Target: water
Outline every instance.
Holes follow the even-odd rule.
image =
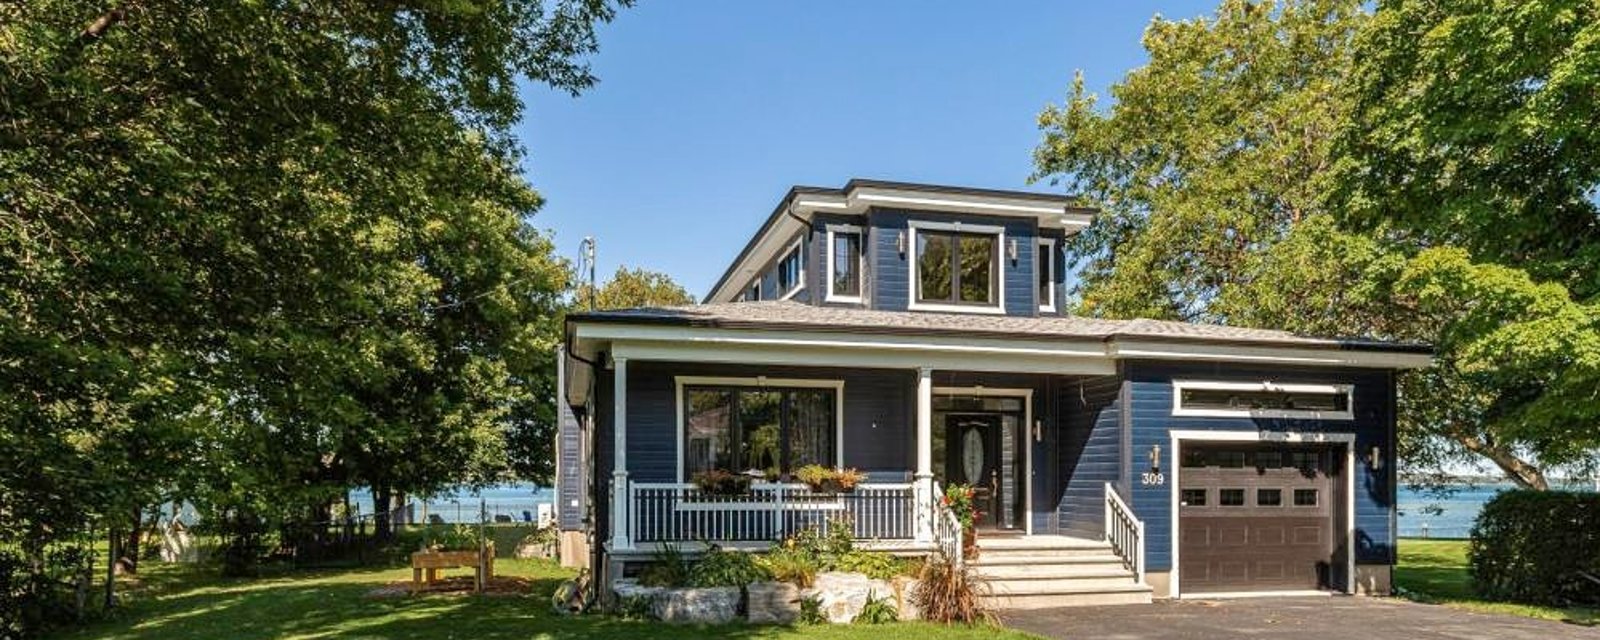
[[[1443,497],[1436,496],[1402,486],[1398,495],[1398,532],[1401,537],[1468,538],[1471,528],[1483,505],[1501,491],[1513,488],[1511,484],[1480,484],[1476,485],[1464,485],[1453,494]],[[1428,511],[1430,507],[1436,508],[1437,512]]]
[[[489,522],[507,518],[517,522],[534,521],[539,517],[540,505],[554,505],[554,493],[552,488],[525,483],[516,483],[488,487],[476,492],[466,489],[459,489],[428,498],[425,505],[420,498],[409,498],[415,522],[425,522],[434,515],[448,523],[477,523],[480,517],[480,496],[487,509]],[[365,490],[353,490],[351,494],[351,502],[357,514],[369,515],[374,512],[371,494]]]

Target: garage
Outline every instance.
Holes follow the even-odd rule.
[[[1340,473],[1343,449],[1322,445],[1270,443],[1180,444],[1181,466],[1178,485],[1179,569],[1180,591],[1187,594],[1335,589],[1345,581],[1339,532],[1345,531]]]

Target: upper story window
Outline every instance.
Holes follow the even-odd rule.
[[[848,225],[828,225],[827,230],[827,241],[828,249],[827,260],[828,286],[826,300],[832,302],[862,302],[863,268],[863,233],[860,227]]]
[[[916,310],[937,310],[1002,313],[1002,288],[1000,250],[1003,240],[1003,228],[956,224],[914,223],[910,226],[914,254],[911,258],[911,280],[915,288],[910,307]]]
[[[777,272],[777,284],[779,295],[782,299],[787,299],[795,294],[803,284],[804,277],[803,262],[802,240],[795,241],[795,243],[779,262]]]
[[[1311,384],[1280,384],[1264,382],[1173,381],[1174,397],[1173,415],[1200,417],[1296,418],[1306,419],[1353,420],[1353,388],[1349,385]]]
[[[1039,311],[1050,312],[1056,311],[1056,279],[1055,274],[1056,264],[1055,239],[1041,239],[1038,248],[1036,260],[1037,298]]]
[[[745,295],[745,299],[752,301],[761,301],[761,281],[758,279],[751,283],[751,284]]]

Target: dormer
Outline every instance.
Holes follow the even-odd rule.
[[[1062,195],[855,179],[838,189],[797,186],[790,190],[706,297],[705,302],[756,300],[793,300],[818,305],[894,310],[1026,316],[1061,314],[1065,270],[1061,240],[1089,225],[1095,212]]]

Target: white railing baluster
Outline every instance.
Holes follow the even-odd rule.
[[[1144,549],[1144,523],[1135,516],[1133,511],[1122,499],[1110,482],[1105,484],[1105,538],[1126,568],[1135,573],[1139,584],[1143,584],[1145,580]]]

